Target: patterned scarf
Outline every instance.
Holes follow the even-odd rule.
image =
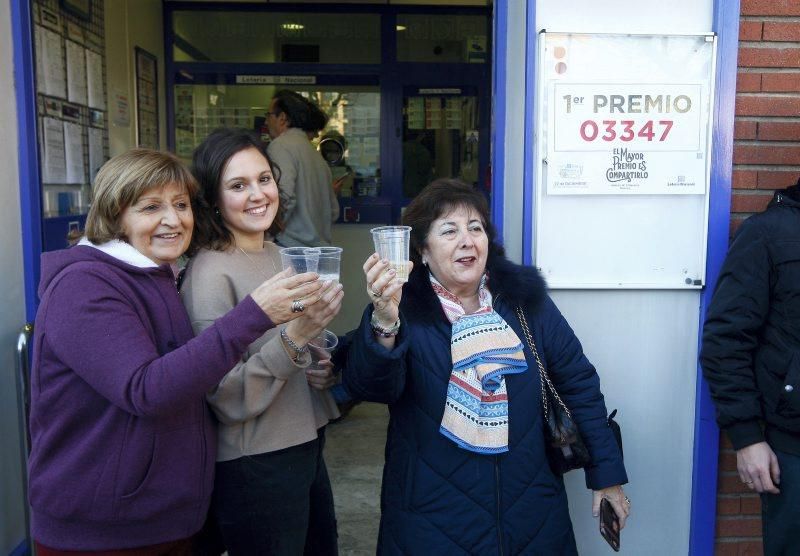
[[[458,298],[447,290],[431,275],[431,284],[452,327],[451,344],[451,355],[453,366],[449,381],[444,413],[439,431],[461,447],[474,452],[492,454],[508,451],[508,399],[504,375],[525,372],[527,366],[521,341],[511,328],[492,307],[492,297],[486,285],[485,273],[479,287],[479,310],[474,313],[467,315]]]

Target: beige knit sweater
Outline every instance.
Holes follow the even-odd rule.
[[[308,385],[304,371],[311,361],[307,353],[296,365],[284,347],[279,335],[281,327],[275,327],[251,344],[241,360],[206,397],[220,423],[218,461],[227,461],[241,457],[279,450],[313,440],[317,437],[317,430],[339,414],[330,392],[314,390]],[[243,252],[237,248],[220,251],[202,250],[189,261],[181,291],[181,295],[192,322],[195,333],[199,333],[236,305],[266,279],[281,271],[279,248],[273,242],[265,242],[265,250]]]

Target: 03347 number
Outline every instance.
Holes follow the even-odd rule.
[[[580,127],[580,135],[583,140],[589,142],[596,140],[598,136],[602,141],[610,142],[618,139],[623,142],[631,142],[637,137],[642,138],[649,142],[656,139],[657,131],[653,129],[656,123],[660,126],[660,134],[656,140],[660,142],[665,141],[673,125],[673,120],[660,120],[656,122],[649,120],[643,123],[638,130],[634,129],[636,122],[632,120],[602,120],[602,126],[604,127],[602,136],[599,124],[592,120],[585,120]]]

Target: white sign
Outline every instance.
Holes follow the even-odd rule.
[[[548,194],[705,194],[705,153],[706,121],[703,117],[703,101],[700,84],[595,84],[562,82],[551,84],[550,121],[553,139],[548,150]]]
[[[605,48],[599,47],[587,55],[580,51],[580,38],[562,42],[556,36],[545,57],[545,82],[547,130],[546,165],[547,195],[670,194],[704,195],[706,191],[710,102],[707,70],[693,58],[675,56],[675,61],[660,55],[661,64],[656,71],[651,61],[644,59],[647,53],[625,53],[637,63],[623,65],[614,63],[622,58],[622,39],[607,38]],[[668,78],[682,72],[683,79],[678,81]],[[653,68],[651,74],[641,71],[645,67]]]
[[[280,85],[303,84],[316,84],[316,76],[276,76],[254,75],[236,75],[236,84],[276,84]]]

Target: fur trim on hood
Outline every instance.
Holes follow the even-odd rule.
[[[506,259],[503,247],[493,243],[489,248],[486,267],[489,276],[488,287],[495,300],[500,299],[512,305],[522,305],[534,311],[547,295],[545,282],[535,268],[516,264]],[[401,310],[409,310],[418,315],[430,318],[443,317],[443,312],[438,299],[431,286],[427,268],[420,266],[414,268],[409,277],[409,282],[404,288]]]

